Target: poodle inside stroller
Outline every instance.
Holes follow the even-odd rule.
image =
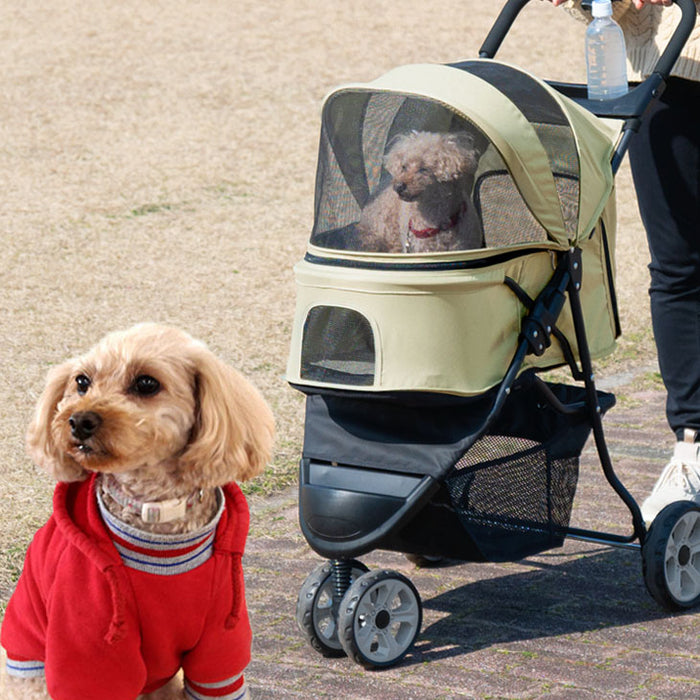
[[[683,16],[653,75],[623,97],[594,103],[585,97],[585,86],[549,83],[492,58],[526,0],[508,0],[476,59],[449,65],[415,65],[398,68],[370,83],[343,86],[329,95],[324,104],[316,188],[315,219],[307,254],[296,266],[297,303],[287,380],[307,396],[299,490],[300,525],[308,544],[327,561],[309,575],[298,594],[297,623],[316,651],[328,656],[345,654],[367,667],[389,666],[401,659],[416,639],[422,620],[421,597],[406,576],[394,571],[370,571],[356,558],[376,548],[400,552],[421,560],[444,557],[466,561],[512,561],[562,545],[566,536],[641,550],[646,587],[659,603],[674,610],[700,603],[700,507],[681,501],[664,508],[647,532],[638,505],[614,473],[600,418],[614,403],[613,395],[596,390],[591,361],[612,352],[620,332],[614,286],[615,227],[614,175],[645,109],[660,91],[696,20],[693,1],[679,0]],[[585,530],[569,526],[580,454],[592,430],[604,477],[630,510],[632,535]],[[540,371],[567,366],[576,384],[554,384],[541,379]]]

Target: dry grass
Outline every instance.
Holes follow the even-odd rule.
[[[0,186],[2,192],[0,266],[2,271],[0,407],[0,603],[7,598],[30,535],[49,513],[52,484],[32,467],[23,451],[23,430],[48,366],[83,350],[108,331],[146,319],[181,325],[251,377],[265,393],[277,416],[279,436],[274,462],[256,488],[272,490],[293,482],[301,435],[302,401],[283,381],[294,296],[292,264],[302,256],[311,222],[320,104],[325,91],[347,80],[368,80],[397,65],[422,61],[445,62],[474,56],[501,3],[478,0],[391,3],[385,0],[260,2],[200,0],[125,0],[115,3],[57,0],[49,4],[30,0],[0,7],[0,63],[2,67]],[[581,79],[582,27],[545,2],[534,2],[525,11],[499,56],[547,77]],[[620,176],[619,290],[624,325],[631,339],[623,348],[624,360],[652,357],[646,298],[646,252],[626,170]]]

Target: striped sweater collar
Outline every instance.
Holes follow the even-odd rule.
[[[205,563],[212,555],[216,530],[224,509],[224,497],[220,489],[217,490],[218,509],[212,520],[204,527],[194,532],[170,534],[159,534],[146,532],[121,521],[108,511],[101,497],[100,490],[96,488],[99,510],[113,543],[126,567],[147,573],[161,575],[176,575],[190,571]]]

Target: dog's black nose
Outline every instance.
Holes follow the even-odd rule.
[[[102,423],[102,419],[100,415],[92,411],[75,412],[70,416],[69,421],[72,436],[80,440],[85,440],[93,436],[99,428]]]
[[[406,183],[402,182],[396,182],[393,187],[394,187],[395,192],[399,195],[400,195],[406,191],[407,187]]]

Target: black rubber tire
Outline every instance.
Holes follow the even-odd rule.
[[[700,603],[700,506],[690,501],[677,501],[666,506],[655,518],[645,540],[642,550],[643,572],[645,584],[652,597],[664,608],[671,611],[687,610],[694,607]]]
[[[444,563],[445,557],[420,554],[406,553],[405,558],[419,568],[428,568],[440,566]]]
[[[313,648],[325,657],[331,658],[344,656],[345,652],[338,638],[337,612],[340,601],[334,599],[333,585],[331,575],[332,568],[329,561],[315,568],[306,579],[301,587],[298,597],[296,611],[296,619],[299,629]],[[352,570],[351,583],[369,570],[361,561],[351,560]]]
[[[342,600],[338,621],[341,644],[347,655],[357,663],[367,668],[382,668],[396,664],[409,651],[420,631],[422,620],[422,604],[419,594],[409,579],[397,572],[389,570],[367,572],[353,583]]]

